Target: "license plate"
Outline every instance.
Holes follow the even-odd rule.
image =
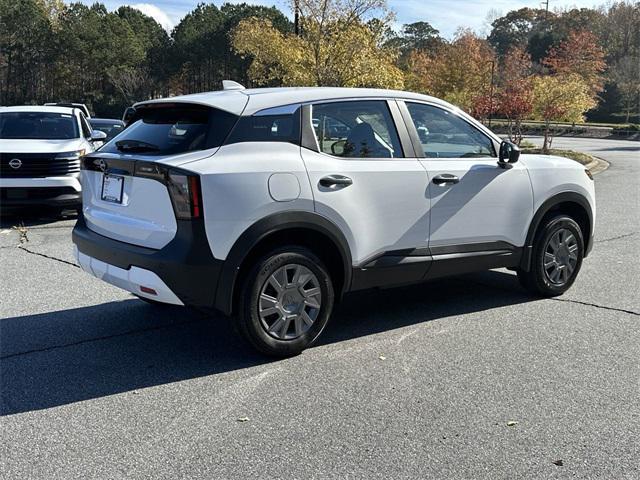
[[[101,199],[104,201],[121,204],[122,202],[124,182],[124,177],[115,175],[105,174],[103,176]]]

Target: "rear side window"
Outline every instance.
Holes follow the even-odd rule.
[[[148,155],[171,155],[217,147],[221,145],[238,118],[230,113],[210,107],[195,105],[155,104],[138,108],[130,126],[121,133],[118,137],[101,148],[101,152],[117,153],[136,152]]]
[[[400,141],[386,101],[373,100],[349,101],[312,105],[312,123],[320,151],[324,153],[340,157],[353,158],[394,158],[403,157]]]
[[[300,144],[300,108],[294,112],[286,114],[259,114],[241,117],[230,136],[226,144],[245,142],[279,142],[292,143],[298,145]]]

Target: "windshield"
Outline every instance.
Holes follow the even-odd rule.
[[[44,112],[4,112],[0,114],[0,139],[30,139],[53,140],[64,140],[79,138],[79,132],[77,122],[73,115],[67,114]]]
[[[193,105],[160,104],[152,107],[143,107],[138,109],[131,125],[120,133],[115,139],[101,148],[100,152],[117,153],[143,153],[147,155],[170,155],[199,150],[220,146],[235,122],[236,117],[229,113],[209,107]]]

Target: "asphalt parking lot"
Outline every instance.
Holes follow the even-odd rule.
[[[598,211],[595,246],[572,290],[558,299],[538,300],[526,296],[511,271],[497,270],[413,287],[352,295],[340,305],[320,344],[295,358],[271,362],[237,340],[227,319],[177,307],[153,307],[82,272],[73,260],[70,233],[74,219],[27,218],[22,246],[16,218],[4,219],[0,231],[0,356],[1,416],[0,477],[8,478],[476,478],[640,478],[640,142],[558,138],[553,146],[589,152],[611,162],[610,168],[596,176]]]

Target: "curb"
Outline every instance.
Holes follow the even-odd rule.
[[[610,165],[610,163],[606,161],[596,157],[594,157],[594,160],[589,163],[585,165],[585,168],[590,171],[592,175],[598,174],[608,169]]]

